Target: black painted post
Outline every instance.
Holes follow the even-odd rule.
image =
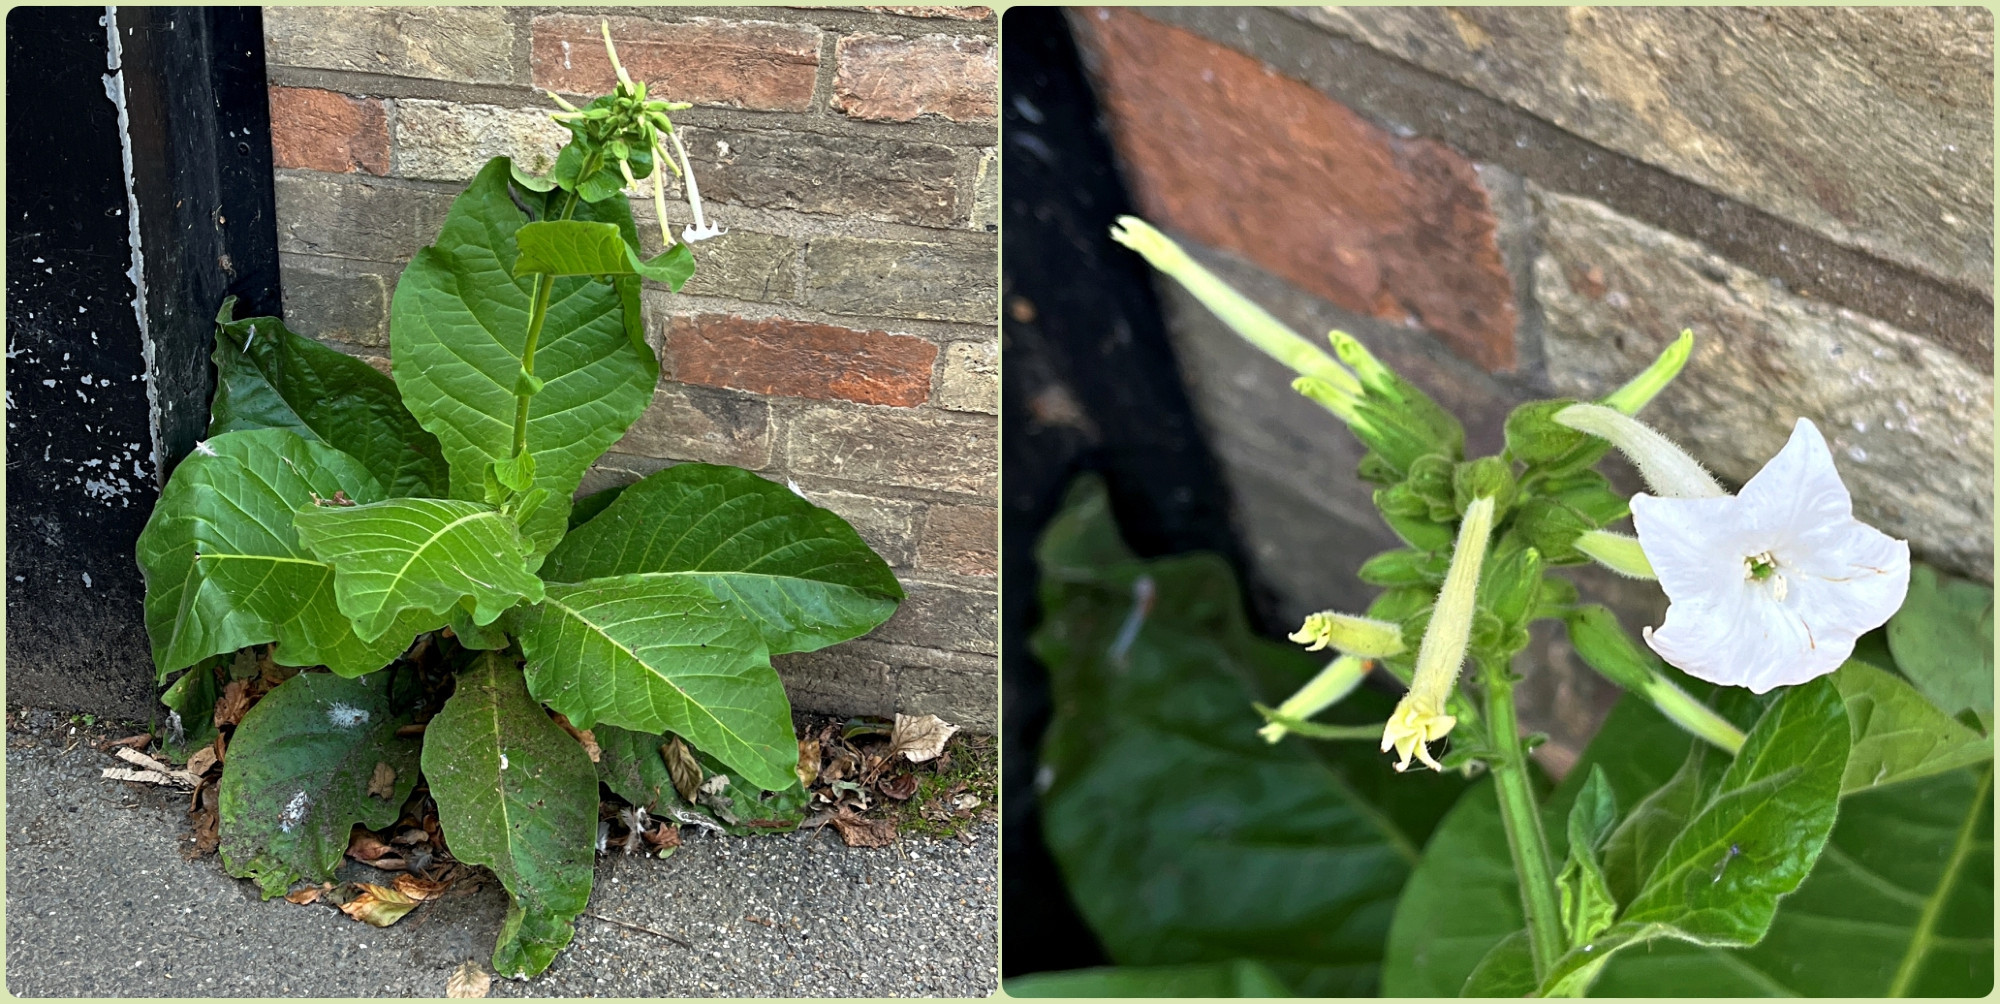
[[[274,202],[260,11],[256,8],[119,8],[116,26],[105,24],[106,8],[19,8],[7,19],[7,684],[9,702],[150,719],[156,706],[134,546],[166,474],[204,433],[214,374],[208,360],[214,316],[225,294],[241,297],[238,314],[279,312]]]

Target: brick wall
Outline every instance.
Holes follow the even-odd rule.
[[[832,713],[934,712],[961,724],[990,729],[997,720],[995,593],[997,466],[996,20],[985,8],[282,8],[265,10],[285,309],[292,327],[380,365],[388,350],[387,310],[400,267],[436,233],[453,195],[491,155],[508,155],[544,170],[567,133],[548,119],[547,88],[572,97],[607,92],[614,82],[597,29],[608,17],[625,66],[655,94],[696,105],[677,115],[711,219],[729,234],[696,246],[699,271],[681,294],[647,289],[648,325],[664,364],[653,405],[583,484],[588,492],[686,460],[737,465],[786,482],[848,519],[895,569],[910,595],[897,616],[866,638],[823,652],[778,660],[797,706]],[[641,231],[658,240],[650,199],[633,200]],[[690,221],[685,201],[669,201],[674,229]]]
[[[1739,484],[1783,444],[1794,416],[1811,417],[1828,437],[1863,518],[1910,542],[1918,557],[1978,579],[1992,580],[1992,14],[1976,9],[1154,8],[1078,10],[1071,15],[1136,203],[1204,260],[1304,332],[1348,329],[1466,418],[1472,450],[1497,450],[1500,419],[1522,399],[1600,394],[1624,380],[1685,326],[1699,339],[1689,370],[1646,415]],[[1392,543],[1352,473],[1359,453],[1327,414],[1283,389],[1289,373],[1237,340],[1176,288],[1163,284],[1176,352],[1234,494],[1237,524],[1259,576],[1294,617],[1330,605],[1358,608],[1368,592],[1351,574],[1357,560]],[[1527,689],[1541,729],[1586,736],[1609,694],[1556,640],[1539,638]],[[1590,590],[1619,597],[1631,625],[1658,622],[1658,593],[1585,572]]]

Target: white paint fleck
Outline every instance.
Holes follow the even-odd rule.
[[[82,580],[86,587],[87,588],[93,588],[92,577],[86,572],[81,574]]]
[[[217,452],[210,446],[206,440],[198,441],[195,445],[195,452],[205,456],[218,456]]]
[[[337,728],[350,729],[368,722],[372,716],[368,711],[337,701],[329,707],[326,713],[330,722]]]
[[[794,480],[788,478],[786,482],[787,487],[802,499],[807,499],[805,492],[798,486]]]
[[[500,769],[504,771],[509,768],[509,761],[507,756],[504,752],[500,754]]]
[[[571,56],[571,43],[566,39],[560,41],[563,55],[563,65],[566,70],[571,69],[570,54]]]
[[[296,827],[303,819],[309,799],[306,793],[301,790],[292,797],[281,812],[279,818],[279,824],[281,831],[288,833]]]

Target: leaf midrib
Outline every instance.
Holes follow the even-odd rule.
[[[1990,764],[1981,774],[1979,787],[1962,823],[1947,865],[1936,886],[1926,900],[1926,905],[1896,974],[1887,992],[1890,997],[1907,997],[1909,988],[1932,946],[1936,922],[1955,884],[1957,876],[1969,854],[1975,832],[1992,787],[1993,771]]]

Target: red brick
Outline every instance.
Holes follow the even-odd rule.
[[[269,102],[275,166],[342,173],[363,170],[376,175],[387,175],[390,165],[388,129],[384,107],[379,100],[355,98],[327,90],[270,86]]]
[[[991,39],[933,34],[915,39],[867,34],[841,37],[836,46],[837,69],[832,106],[857,119],[906,122],[928,113],[957,121],[990,121],[997,116],[997,57]]]
[[[1234,252],[1309,292],[1354,311],[1424,327],[1488,370],[1510,370],[1515,364],[1513,295],[1498,247],[1493,209],[1468,160],[1435,140],[1396,138],[1327,96],[1235,50],[1128,10],[1104,9],[1081,18],[1080,40],[1091,50],[1112,131],[1143,215],[1202,243]]]
[[[992,8],[983,6],[954,6],[932,5],[892,6],[863,5],[863,9],[902,16],[920,18],[944,18],[973,21],[988,20],[992,15]]]
[[[928,397],[938,347],[922,338],[779,318],[756,319],[712,314],[668,319],[665,364],[672,378],[683,382],[755,392],[761,394],[906,407],[922,404]]]
[[[930,507],[918,548],[917,564],[920,569],[976,576],[994,576],[997,572],[997,507],[941,504]]]
[[[806,111],[811,105],[819,61],[819,30],[810,26],[753,21],[728,21],[705,18],[669,23],[634,17],[608,18],[621,63],[634,80],[647,83],[649,97],[760,110]],[[531,67],[535,86],[573,94],[608,94],[617,83],[604,48],[597,16],[555,15],[534,18]]]

